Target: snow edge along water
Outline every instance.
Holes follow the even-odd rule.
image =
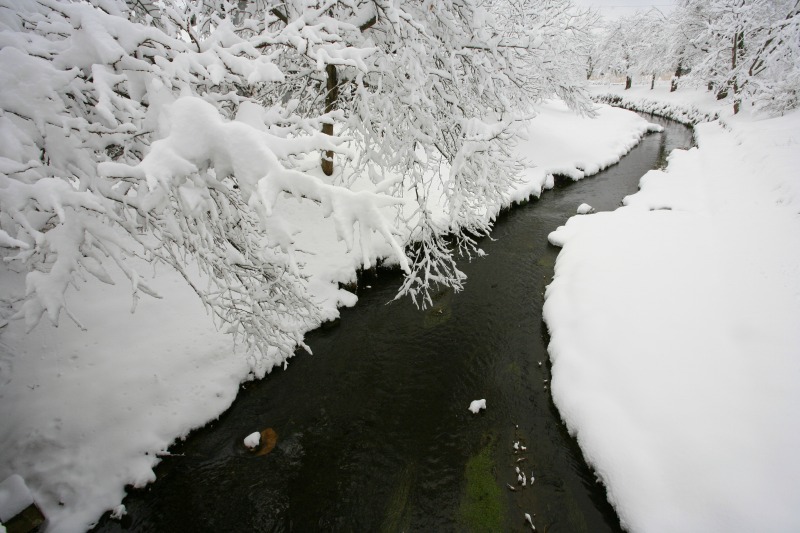
[[[800,529],[800,516],[792,502],[800,496],[800,462],[795,455],[800,441],[800,427],[792,413],[800,398],[797,390],[800,307],[800,256],[796,244],[800,234],[800,185],[797,179],[800,111],[769,119],[745,111],[734,117],[704,91],[652,92],[637,88],[624,95],[621,87],[609,97],[595,96],[641,111],[678,117],[685,122],[716,116],[715,122],[698,122],[695,135],[699,148],[673,152],[664,171],[651,171],[642,178],[639,192],[626,198],[623,207],[608,213],[575,217],[550,235],[551,242],[561,246],[553,282],[547,288],[544,315],[551,338],[548,349],[553,366],[552,393],[556,406],[589,463],[602,480],[625,528],[634,531],[787,531]]]
[[[23,476],[49,519],[50,531],[74,531],[88,529],[103,512],[114,509],[118,516],[126,485],[141,487],[155,480],[154,468],[161,454],[175,441],[219,417],[233,403],[241,383],[252,378],[253,369],[245,354],[232,349],[230,338],[217,330],[192,292],[173,273],[163,271],[153,280],[164,300],[142,299],[135,314],[129,314],[124,287],[81,282],[79,298],[74,298],[72,310],[81,316],[89,331],[83,332],[68,322],[56,328],[42,322],[29,336],[18,321],[3,326],[0,354],[0,478],[16,473]],[[597,120],[572,115],[561,102],[545,102],[517,149],[520,159],[528,163],[521,183],[508,197],[509,206],[552,187],[553,173],[566,173],[579,180],[617,162],[653,127],[638,115],[601,105]],[[344,251],[344,246],[327,236],[331,228],[319,226],[325,219],[299,212],[296,217],[315,221],[303,226],[305,247],[317,252],[307,260],[316,262],[314,291],[327,297],[327,319],[338,317],[337,307],[354,305],[357,297],[338,288],[340,280],[354,279],[360,263]],[[21,280],[11,272],[2,272],[1,283],[18,284]],[[292,354],[276,354],[273,365],[284,364]],[[391,253],[375,245],[371,252],[380,257]]]

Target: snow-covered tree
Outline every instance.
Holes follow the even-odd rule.
[[[623,17],[613,21],[607,21],[603,29],[600,39],[598,58],[599,71],[606,75],[610,74],[625,77],[625,90],[629,89],[632,85],[633,77],[636,73],[636,63],[637,55],[642,44],[638,39],[638,35],[631,31],[635,27],[630,18]]]
[[[377,183],[388,173],[403,176],[390,191],[395,195],[413,198],[419,208],[402,223],[411,227],[412,271],[401,291],[425,301],[431,284],[461,285],[464,276],[457,270],[446,232],[454,236],[455,248],[468,252],[474,245],[473,237],[488,232],[491,216],[500,208],[518,169],[507,148],[520,121],[530,117],[533,103],[555,95],[579,110],[588,111],[588,101],[582,91],[581,66],[592,16],[572,10],[568,2],[555,0],[535,4],[517,0],[401,3],[362,1],[328,3],[316,10],[305,0],[260,4],[260,9],[268,15],[259,31],[267,50],[279,51],[286,83],[273,85],[267,98],[272,101],[289,98],[298,100],[297,112],[305,116],[329,116],[323,131],[353,139],[359,154],[352,171],[337,173],[336,178],[367,174]],[[331,153],[322,164],[327,175],[335,172]],[[323,37],[315,41],[304,36],[310,27],[325,29],[314,34]],[[444,196],[448,217],[434,215]]]
[[[635,35],[640,43],[635,61],[637,74],[648,77],[650,81],[650,89],[654,88],[656,78],[662,74],[676,71],[676,60],[674,55],[670,53],[670,46],[672,41],[671,28],[665,15],[660,11],[654,8],[639,14],[633,19],[631,33]]]
[[[322,149],[334,150],[339,142],[319,133],[293,136],[309,123],[287,127],[279,110],[257,128],[245,122],[225,119],[259,106],[251,95],[264,85],[285,79],[270,57],[238,35],[229,19],[217,18],[203,30],[192,11],[162,10],[158,26],[131,22],[124,5],[101,1],[94,5],[46,0],[0,2],[3,46],[0,50],[2,152],[0,156],[0,233],[6,262],[26,273],[26,293],[18,308],[31,328],[45,315],[56,324],[62,311],[79,324],[67,305],[66,290],[87,273],[108,284],[114,281],[106,266],[116,264],[130,282],[134,303],[140,293],[156,296],[129,259],[134,256],[169,264],[183,274],[221,324],[259,350],[274,348],[290,352],[302,339],[300,331],[316,323],[315,307],[308,295],[293,254],[290,230],[270,214],[280,191],[330,206],[345,239],[350,239],[356,221],[362,233],[378,232],[394,244],[400,264],[408,268],[402,245],[392,233],[392,223],[376,210],[399,201],[385,195],[350,192],[288,167],[292,156]],[[204,275],[203,283],[190,272],[195,264]]]
[[[649,77],[652,87],[657,76],[672,69],[674,60],[668,52],[668,48],[671,37],[666,19],[660,11],[654,9],[646,11],[639,11],[629,16],[606,22],[596,36],[595,55],[595,69],[607,74],[625,77],[625,88],[629,90],[636,75]]]
[[[62,311],[79,324],[68,308],[67,290],[86,274],[112,284],[107,266],[114,263],[130,282],[134,303],[140,293],[156,296],[130,258],[166,263],[181,272],[222,326],[245,339],[253,349],[289,351],[302,342],[300,332],[319,320],[307,291],[302,265],[294,255],[292,231],[273,209],[286,195],[320,204],[336,221],[339,237],[351,246],[357,226],[363,243],[376,233],[394,248],[397,263],[409,274],[402,291],[424,301],[433,284],[461,286],[464,277],[455,266],[449,232],[456,250],[472,250],[475,235],[486,233],[518,169],[508,150],[520,122],[529,116],[535,101],[558,95],[578,110],[588,110],[588,102],[580,87],[588,16],[574,13],[567,1],[553,0],[535,5],[511,0],[407,3],[340,1],[151,2],[24,0],[0,0],[0,244],[5,262],[26,274],[26,294],[15,304],[31,328],[45,315],[56,324]],[[354,192],[347,187],[352,175],[370,176],[374,190]],[[304,156],[322,153],[327,180],[317,174]]]
[[[707,46],[701,46],[697,39],[700,34],[704,32],[709,19],[706,10],[706,4],[700,3],[689,4],[684,2],[676,7],[667,18],[667,33],[666,37],[669,44],[667,54],[675,67],[669,90],[674,93],[678,88],[682,77],[686,76],[701,59],[702,51]]]
[[[680,9],[684,16],[684,24],[702,27],[691,42],[700,53],[698,60],[692,68],[694,78],[708,83],[716,89],[719,95],[732,101],[734,112],[738,112],[744,98],[750,98],[759,105],[771,111],[780,112],[797,106],[800,86],[800,3],[794,0],[691,0],[685,0]]]

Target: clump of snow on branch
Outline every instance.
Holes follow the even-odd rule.
[[[277,154],[287,155],[296,146],[242,122],[226,122],[212,105],[197,97],[183,97],[169,107],[168,136],[154,143],[146,157],[135,165],[104,161],[98,166],[99,176],[141,184],[128,203],[145,215],[160,243],[151,251],[183,273],[180,253],[185,249],[202,251],[195,259],[215,288],[207,292],[193,285],[203,301],[233,333],[239,334],[257,350],[273,346],[289,351],[302,342],[302,322],[294,325],[284,317],[291,312],[300,320],[314,320],[313,315],[303,316],[299,314],[314,308],[303,288],[300,269],[294,257],[292,231],[281,219],[273,216],[274,206],[283,193],[320,203],[325,213],[333,216],[339,238],[352,247],[354,226],[357,222],[364,242],[366,232],[376,231],[391,243],[401,267],[408,268],[406,258],[389,222],[379,209],[400,203],[398,199],[365,191],[357,192],[325,183],[317,177],[282,167]],[[322,148],[333,147],[333,142],[319,136]],[[280,338],[280,332],[286,332],[287,338]]]
[[[221,116],[257,101],[258,86],[283,81],[283,75],[267,54],[236,34],[230,21],[210,15],[209,32],[198,36],[186,21],[198,13],[166,10],[160,28],[132,22],[110,8],[43,0],[0,4],[5,45],[0,52],[4,91],[0,97],[3,144],[0,162],[0,242],[7,250],[5,260],[27,274],[25,294],[12,295],[31,329],[44,314],[56,325],[62,311],[79,324],[79,318],[69,311],[67,290],[88,275],[107,283],[115,283],[108,264],[116,265],[130,283],[134,307],[140,293],[157,296],[127,259],[134,256],[165,262],[180,271],[220,322],[258,351],[275,347],[288,354],[302,341],[302,332],[319,322],[292,252],[292,229],[269,213],[282,192],[315,200],[336,217],[338,235],[352,246],[354,225],[357,221],[362,236],[374,229],[392,243],[401,267],[407,264],[397,232],[379,208],[398,204],[398,200],[362,191],[356,194],[286,167],[302,154],[321,149],[338,150],[339,141],[314,131],[315,125],[279,109],[262,118],[283,123],[274,128],[263,119],[259,131],[243,123],[226,123]],[[199,97],[175,100],[180,94],[203,94]],[[189,273],[195,264],[203,275]]]

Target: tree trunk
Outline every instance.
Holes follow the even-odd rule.
[[[656,74],[654,73],[653,72],[651,79],[651,83],[650,90],[653,90],[656,78]]]
[[[675,92],[678,87],[678,80],[683,74],[683,70],[682,63],[679,61],[675,71],[675,73],[671,81],[670,92]]]
[[[741,88],[738,82],[738,75],[735,71],[737,66],[737,58],[744,53],[744,32],[735,32],[733,37],[732,56],[732,63],[733,81],[732,85],[733,91],[733,96],[734,100],[733,105],[734,114],[738,114],[739,110],[740,110],[741,100],[740,92]]]
[[[325,107],[325,113],[330,113],[335,109],[338,98],[338,77],[337,70],[335,65],[330,64],[326,66],[327,81],[326,84]],[[325,151],[321,159],[321,166],[324,173],[329,176],[332,175],[334,168],[333,159],[334,155],[333,151]],[[333,122],[323,124],[322,130],[322,134],[333,135]]]
[[[632,84],[632,80],[631,76],[626,76],[626,81],[625,90],[627,90],[631,88]]]

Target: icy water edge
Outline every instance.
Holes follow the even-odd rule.
[[[621,532],[618,518],[574,440],[568,434],[550,398],[546,328],[541,317],[544,289],[551,279],[558,249],[547,244],[547,235],[573,215],[583,201],[600,210],[616,209],[623,197],[636,191],[640,176],[663,163],[670,150],[690,147],[691,130],[677,123],[647,115],[665,127],[664,133],[649,135],[618,164],[593,177],[545,192],[541,200],[509,210],[498,219],[491,237],[479,243],[488,256],[459,266],[469,275],[465,292],[440,292],[432,309],[420,311],[408,299],[392,302],[402,279],[398,272],[386,271],[363,277],[357,290],[360,302],[354,308],[341,310],[341,320],[310,333],[305,340],[315,355],[301,354],[291,359],[287,370],[276,370],[264,380],[245,384],[231,408],[221,417],[174,446],[156,469],[157,481],[142,490],[132,490],[124,502],[129,513],[120,522],[104,516],[95,531],[366,531],[530,531],[523,514],[530,513],[539,532]],[[241,444],[246,435],[270,428],[275,447],[256,455]],[[486,398],[488,409],[475,416],[466,409],[472,400]],[[526,486],[519,484],[517,467],[525,476]]]

